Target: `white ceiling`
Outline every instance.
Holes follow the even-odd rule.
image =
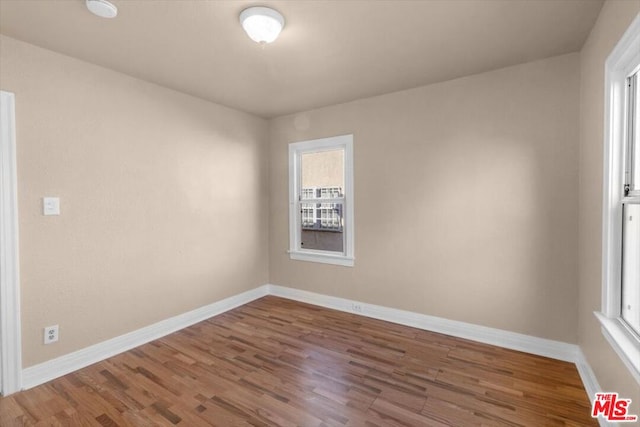
[[[602,5],[602,0],[368,0],[249,1],[157,0],[111,0],[119,9],[118,17],[110,20],[98,18],[86,10],[83,0],[0,0],[0,33],[218,103],[265,117],[272,117],[432,83],[579,50],[593,25]],[[286,25],[279,39],[263,48],[249,39],[238,23],[239,12],[250,5],[265,5],[276,8],[285,16]]]

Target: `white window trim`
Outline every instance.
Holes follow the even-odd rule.
[[[353,162],[353,134],[332,137],[293,143],[289,144],[289,234],[290,238],[289,253],[291,259],[353,267],[355,259],[354,254],[354,185]],[[300,192],[301,178],[299,174],[299,162],[300,154],[306,152],[314,152],[334,149],[344,149],[344,172],[345,186],[344,190],[345,196],[343,201],[344,205],[344,254],[338,254],[328,251],[301,249],[300,241],[301,217],[298,213],[297,207],[298,203],[297,197]]]
[[[640,52],[636,49],[640,44],[640,14],[638,14],[605,62],[605,117],[603,211],[602,292],[602,311],[594,313],[601,324],[602,332],[639,384],[640,382],[640,340],[621,318],[622,212],[624,161],[623,155],[626,142],[626,77],[634,71],[640,61]]]

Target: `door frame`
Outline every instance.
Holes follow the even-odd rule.
[[[0,246],[0,393],[6,396],[21,389],[22,362],[21,357],[20,291],[19,268],[18,223],[17,183],[16,140],[15,117],[15,95],[10,92],[0,91]]]

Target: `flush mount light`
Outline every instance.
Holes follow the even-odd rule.
[[[86,0],[86,7],[94,14],[100,17],[105,18],[113,18],[117,16],[118,11],[116,6],[106,0]]]
[[[284,18],[280,13],[273,9],[265,7],[251,7],[242,11],[240,15],[240,23],[250,38],[256,42],[262,44],[271,43],[278,37],[285,23]]]

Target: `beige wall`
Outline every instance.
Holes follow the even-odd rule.
[[[579,318],[579,343],[604,390],[616,391],[633,400],[634,413],[639,413],[640,388],[602,335],[599,324],[592,313],[601,309],[602,211],[604,108],[604,63],[615,45],[640,9],[640,1],[628,1],[609,1],[604,5],[599,18],[581,52],[581,83],[580,154],[579,158],[580,172],[579,231],[579,289],[580,295]]]
[[[568,342],[577,342],[577,226],[579,58],[575,53],[442,83],[274,119],[270,123],[270,283],[453,319]],[[289,260],[288,254],[287,143],[350,133],[354,134],[355,176],[355,267],[351,268]]]
[[[24,368],[262,285],[268,281],[267,248],[267,121],[185,95],[43,49],[4,37],[0,38],[0,88],[16,93],[23,358]],[[41,215],[41,196],[61,196],[62,216],[46,217]],[[43,326],[60,324],[60,342],[46,346],[42,345]]]

